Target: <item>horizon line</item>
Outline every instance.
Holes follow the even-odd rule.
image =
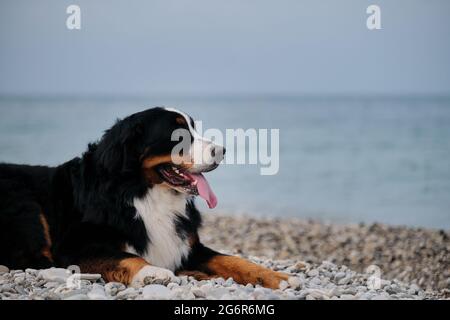
[[[423,98],[450,99],[450,93],[439,92],[433,93],[408,93],[404,92],[394,93],[369,93],[351,93],[353,92],[339,93],[327,92],[323,93],[309,92],[311,93],[289,92],[163,92],[133,93],[105,93],[100,92],[96,93],[0,93],[0,99],[67,99],[67,98],[79,100],[90,99],[136,99],[159,98],[181,98],[200,99],[223,98]]]

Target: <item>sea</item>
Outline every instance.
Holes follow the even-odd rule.
[[[47,165],[57,165],[82,154],[89,142],[95,142],[116,120],[138,111],[155,106],[175,107],[202,121],[203,130],[218,129],[225,134],[227,129],[268,129],[279,129],[279,170],[274,175],[261,175],[262,163],[250,164],[225,163],[213,172],[205,174],[219,201],[215,209],[209,210],[200,198],[196,201],[205,214],[244,214],[258,216],[295,217],[338,223],[381,223],[442,229],[450,229],[450,97],[436,96],[320,96],[270,95],[209,95],[201,96],[162,95],[158,96],[6,96],[0,97],[0,162]],[[236,151],[249,151],[250,142],[236,145]]]

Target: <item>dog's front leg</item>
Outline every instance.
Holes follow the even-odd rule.
[[[195,251],[189,264],[187,270],[178,271],[177,275],[186,275],[193,276],[199,280],[220,277],[226,279],[230,277],[236,282],[244,285],[249,283],[254,285],[258,284],[267,288],[278,289],[282,280],[288,281],[289,275],[271,270],[262,266],[239,257],[221,254],[203,246],[202,244],[197,244],[194,249]]]
[[[142,258],[125,252],[121,252],[110,256],[99,256],[94,258],[90,257],[90,258],[81,259],[78,264],[82,272],[87,273],[98,273],[102,275],[103,279],[107,282],[119,282],[133,287],[138,288],[150,283],[162,284],[166,284],[172,281],[175,277],[172,271],[152,265]]]
[[[175,279],[175,277],[172,271],[167,269],[154,266],[148,261],[137,255],[130,253],[124,251],[125,242],[115,230],[108,227],[88,223],[84,223],[69,231],[60,246],[57,256],[57,261],[59,266],[66,267],[70,265],[78,265],[82,273],[96,273],[101,274],[104,280],[108,282],[118,282],[135,287],[141,287],[148,283],[165,284]]]
[[[230,277],[234,279],[237,283],[244,284],[250,283],[254,285],[259,284],[267,288],[278,289],[282,280],[287,281],[289,276],[285,274],[278,272],[272,270],[251,262],[239,257],[223,255],[216,255],[207,262],[206,266],[210,273],[223,278],[226,279]]]

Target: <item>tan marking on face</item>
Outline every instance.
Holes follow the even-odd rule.
[[[167,163],[171,163],[175,164],[180,167],[187,169],[191,168],[194,164],[193,164],[191,159],[187,156],[181,157],[183,156],[178,156],[174,155],[173,158],[171,154],[165,154],[167,155],[152,156],[145,158],[143,162],[142,163],[142,167],[145,169],[150,169],[155,167],[161,164]]]
[[[231,256],[219,255],[214,257],[209,261],[207,263],[207,268],[211,274],[226,279],[230,277],[240,284],[246,284],[250,283],[254,285],[259,284],[267,288],[278,289],[281,281],[283,280],[287,281],[288,275],[268,269],[239,257]]]
[[[188,125],[185,118],[181,116],[176,118],[176,122],[181,125],[186,125],[186,126]]]
[[[178,156],[179,157],[173,159],[171,154],[167,154],[169,155],[164,155],[152,156],[145,158],[142,162],[142,167],[147,180],[152,184],[160,184],[164,182],[161,178],[159,174],[155,171],[155,167],[159,165],[164,164],[174,163],[175,160],[177,166],[183,169],[187,170],[193,166],[193,163],[190,162],[190,159],[186,159],[186,157],[182,157]]]
[[[149,169],[144,169],[144,174],[147,181],[151,184],[160,184],[164,182],[161,178],[159,174],[153,169],[155,168],[151,168]]]
[[[173,161],[172,160],[171,154],[166,154],[168,155],[164,155],[152,156],[148,157],[143,160],[142,167],[145,169],[149,169],[153,168],[158,165],[165,163],[169,163]]]
[[[50,234],[50,229],[46,218],[42,212],[39,216],[40,222],[43,228],[44,236],[46,243],[46,245],[42,248],[41,253],[41,254],[47,258],[53,263],[53,259],[51,251],[52,242]]]
[[[152,156],[148,157],[143,160],[142,167],[145,169],[150,169],[155,167],[161,164],[172,163],[183,168],[188,169],[192,167],[193,165],[190,158],[188,157],[174,156],[173,159],[171,154],[166,154],[168,155],[164,155]]]
[[[150,183],[153,184],[160,184],[164,182],[161,178],[159,174],[155,171],[155,167],[160,164],[166,163],[171,161],[171,155],[162,155],[158,156],[152,156],[145,158],[142,162],[142,166],[146,180]]]

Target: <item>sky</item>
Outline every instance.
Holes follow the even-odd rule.
[[[0,4],[0,95],[137,95],[160,94],[387,94],[450,94],[450,0],[309,0],[148,0],[136,1],[94,0],[42,0],[36,1],[2,0]],[[81,30],[67,30],[66,25],[66,7],[75,3],[81,7]],[[381,7],[381,30],[368,30],[366,26],[366,9],[371,3]]]

